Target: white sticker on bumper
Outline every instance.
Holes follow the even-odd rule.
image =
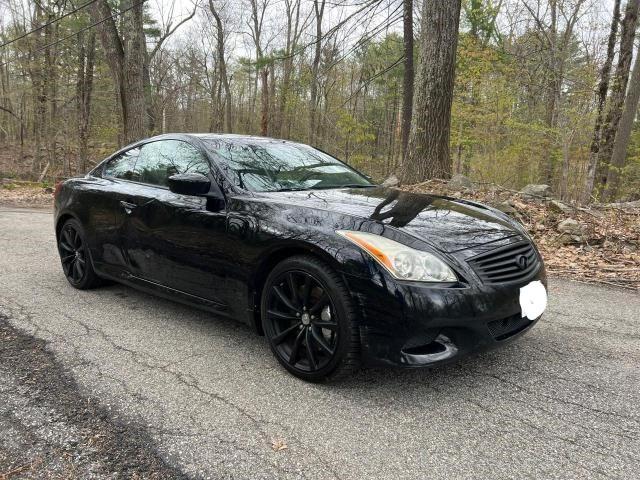
[[[546,289],[542,283],[539,280],[531,282],[525,286],[520,288],[519,302],[522,310],[522,317],[526,317],[533,320],[542,315],[546,308],[548,299]]]

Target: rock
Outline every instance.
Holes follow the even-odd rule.
[[[507,201],[505,201],[496,205],[495,204],[495,208],[509,215],[518,215],[518,212],[511,202]]]
[[[596,244],[601,242],[602,239],[587,239],[585,232],[585,227],[572,218],[568,218],[558,224],[558,231],[562,234],[557,240],[564,245],[574,245],[588,243]]]
[[[520,194],[526,197],[533,198],[547,198],[552,196],[551,186],[544,184],[529,184],[520,190]]]
[[[603,207],[606,208],[628,209],[636,208],[640,208],[640,200],[635,201],[621,202],[616,203],[612,203],[604,204]]]
[[[568,233],[563,233],[559,236],[557,240],[560,244],[565,245],[576,245],[584,243],[584,239],[582,236],[578,235],[572,235]]]
[[[397,176],[393,174],[385,180],[382,184],[383,187],[393,187],[398,186],[400,182]]]
[[[53,188],[49,187],[45,187],[44,190],[44,192],[48,194],[52,194],[53,192]]]
[[[572,211],[571,207],[559,201],[555,200],[551,200],[548,205],[550,210],[557,213],[569,213]]]
[[[582,236],[584,232],[584,226],[579,223],[579,222],[572,218],[569,218],[564,220],[558,224],[557,228],[559,232],[564,233],[571,235]]]
[[[465,176],[461,174],[454,174],[447,184],[450,188],[457,189],[473,189],[473,183],[470,179]]]
[[[581,224],[573,218],[569,218],[564,220],[558,224],[557,229],[561,234],[557,241],[564,245],[581,244],[586,243],[587,239],[585,233],[585,226]]]

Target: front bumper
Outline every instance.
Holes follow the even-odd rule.
[[[542,263],[537,273],[526,281],[507,285],[493,285],[473,284],[457,287],[448,287],[417,283],[397,282],[387,276],[378,276],[375,280],[352,277],[345,278],[354,298],[360,308],[360,332],[364,363],[369,366],[389,365],[411,367],[428,366],[450,362],[472,352],[499,347],[527,332],[539,319],[533,321],[522,317],[519,302],[520,287],[538,279],[546,286],[546,275]]]

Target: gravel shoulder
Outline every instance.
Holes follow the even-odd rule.
[[[62,451],[77,459],[78,478],[115,478],[123,472],[128,479],[134,471],[204,478],[414,479],[419,478],[591,478],[637,478],[640,458],[640,295],[629,291],[551,279],[549,310],[533,331],[511,345],[435,370],[366,370],[337,385],[310,385],[283,373],[264,340],[242,325],[117,285],[84,292],[73,290],[62,276],[56,253],[50,212],[0,209],[0,313],[8,322],[7,333],[54,354],[55,377],[66,378],[71,391],[52,396],[45,393],[49,382],[34,363],[12,368],[4,357],[0,359],[0,422],[13,422],[0,424],[0,432],[12,427],[23,433],[0,437],[0,473],[41,458],[53,468],[66,469]],[[77,399],[75,414],[68,417],[52,397]],[[103,448],[94,453],[86,446],[93,435],[107,432]],[[125,437],[136,439],[121,451],[109,446]],[[0,337],[3,356],[16,342]],[[57,437],[42,433],[55,427],[67,432]],[[64,438],[76,438],[76,449]],[[21,438],[34,438],[34,448]],[[125,428],[124,437],[117,436],[117,428]],[[115,462],[118,455],[130,467]]]

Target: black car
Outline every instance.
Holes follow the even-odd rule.
[[[86,290],[110,279],[242,321],[267,338],[275,356],[288,371],[305,380],[320,381],[349,374],[361,365],[428,366],[450,361],[470,352],[501,345],[532,328],[546,306],[546,274],[539,252],[521,225],[496,209],[470,201],[377,187],[364,175],[316,148],[288,141],[248,136],[201,134],[162,135],[133,144],[110,156],[83,178],[70,179],[57,186],[55,201],[55,231],[64,274],[73,287]]]

